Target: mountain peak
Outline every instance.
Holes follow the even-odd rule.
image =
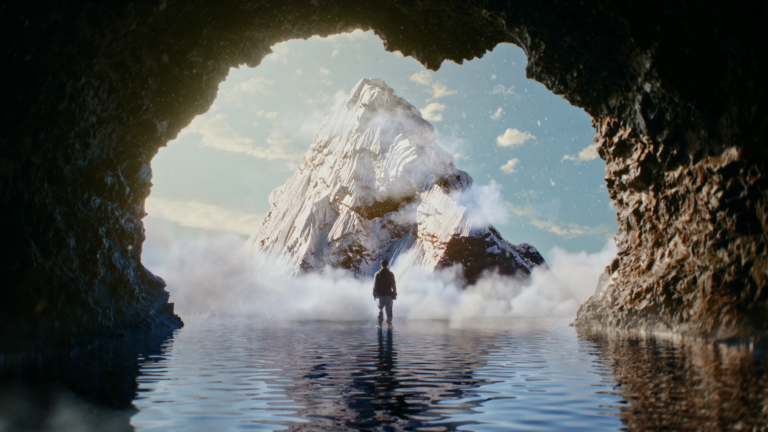
[[[299,168],[285,184],[270,194],[271,211],[249,240],[254,253],[278,254],[291,262],[295,271],[316,271],[328,266],[348,269],[359,275],[370,275],[377,270],[379,261],[386,257],[400,266],[420,266],[430,270],[462,263],[467,281],[473,283],[484,269],[495,268],[503,274],[528,274],[535,265],[546,265],[536,249],[526,244],[515,246],[504,240],[479,209],[472,193],[472,179],[467,173],[457,169],[451,156],[436,144],[433,127],[421,117],[419,111],[379,79],[362,79],[322,125]]]

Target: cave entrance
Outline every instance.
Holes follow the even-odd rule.
[[[217,99],[208,112],[195,118],[185,130],[153,159],[153,191],[146,203],[144,265],[168,280],[170,290],[195,283],[189,268],[204,269],[211,265],[211,257],[236,249],[258,226],[269,210],[268,195],[294,173],[324,119],[361,78],[379,78],[417,108],[435,128],[438,144],[453,155],[457,167],[473,176],[482,208],[505,239],[513,243],[529,242],[545,254],[557,247],[572,252],[598,253],[616,232],[615,211],[610,205],[604,181],[604,164],[596,154],[590,116],[549,91],[543,85],[525,77],[526,56],[518,46],[503,43],[481,58],[460,65],[447,61],[434,73],[413,59],[383,50],[382,41],[371,32],[356,31],[351,33],[278,43],[257,68],[232,69],[220,87]]]

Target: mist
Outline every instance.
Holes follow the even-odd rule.
[[[372,298],[372,279],[354,277],[343,270],[328,268],[319,273],[291,276],[289,266],[275,257],[250,257],[244,248],[245,238],[236,234],[208,232],[194,237],[176,238],[171,234],[172,224],[164,220],[150,217],[145,220],[147,236],[142,257],[145,265],[154,273],[164,278],[178,314],[183,318],[203,318],[215,316],[251,316],[255,318],[289,320],[326,320],[337,321],[374,320],[378,311]],[[457,268],[431,272],[415,267],[404,268],[397,260],[390,266],[397,278],[398,294],[394,309],[396,319],[430,319],[449,320],[453,327],[478,318],[532,317],[574,317],[580,304],[594,292],[599,276],[616,254],[616,247],[610,241],[601,252],[593,254],[568,252],[556,248],[549,253],[551,271],[536,268],[530,278],[514,278],[491,273],[485,275],[474,285],[462,290]]]

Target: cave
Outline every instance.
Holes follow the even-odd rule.
[[[619,254],[607,269],[595,296],[581,307],[575,323],[578,328],[629,331],[670,332],[718,338],[751,336],[768,332],[768,207],[766,177],[768,115],[765,84],[768,5],[762,2],[668,1],[637,2],[584,0],[580,1],[310,1],[256,2],[244,0],[181,2],[171,0],[100,2],[62,1],[38,3],[7,2],[0,6],[3,38],[2,152],[0,162],[3,289],[0,304],[0,339],[3,349],[40,344],[60,344],[130,329],[180,326],[161,278],[148,272],[141,263],[144,203],[151,189],[151,158],[198,115],[208,111],[231,67],[257,67],[273,45],[292,39],[326,36],[356,29],[373,30],[389,51],[399,51],[435,71],[446,59],[458,63],[478,57],[502,42],[519,45],[528,56],[527,75],[592,116],[599,156],[606,161],[606,185],[617,210]]]

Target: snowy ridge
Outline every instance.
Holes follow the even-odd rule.
[[[275,254],[292,263],[294,272],[320,270],[326,266],[347,268],[359,275],[369,275],[378,270],[381,258],[399,259],[398,267],[417,265],[429,270],[461,263],[467,275],[493,267],[506,274],[528,274],[535,265],[546,265],[536,249],[526,244],[515,246],[504,240],[486,219],[475,202],[471,191],[472,177],[456,168],[452,157],[435,143],[433,127],[423,119],[417,109],[401,98],[380,79],[362,79],[322,125],[298,169],[286,183],[272,192],[269,198],[271,210],[249,241],[252,254]]]

